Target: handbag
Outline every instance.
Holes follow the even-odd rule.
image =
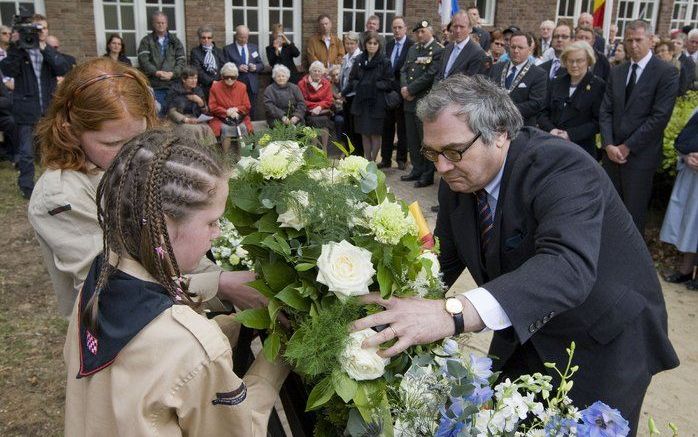
[[[389,91],[384,94],[385,98],[385,102],[387,109],[392,110],[396,109],[401,103],[402,99],[400,95],[394,90]]]
[[[676,138],[674,146],[679,153],[685,155],[698,152],[698,112],[696,111]]]

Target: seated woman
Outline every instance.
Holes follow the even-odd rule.
[[[208,107],[205,100],[204,92],[198,85],[198,71],[193,67],[187,66],[183,68],[180,81],[175,81],[171,86],[166,99],[164,111],[169,119],[178,124],[188,124],[195,125],[201,123],[197,120],[202,114],[206,115],[208,112]]]
[[[272,70],[272,76],[273,82],[264,90],[264,104],[267,122],[270,127],[276,122],[280,122],[286,125],[295,125],[303,122],[306,108],[303,96],[298,86],[289,82],[290,74],[290,70],[282,64],[276,64]]]
[[[221,69],[221,80],[213,83],[209,96],[209,107],[210,113],[213,118],[209,121],[209,125],[216,137],[220,137],[224,152],[230,150],[231,138],[238,138],[252,132],[253,130],[249,115],[251,106],[247,92],[247,88],[245,84],[238,80],[239,73],[236,65],[228,61]]]
[[[586,41],[577,41],[565,48],[561,55],[561,62],[566,71],[549,82],[546,106],[538,120],[539,127],[552,134],[571,141],[579,145],[593,157],[598,159],[595,137],[599,130],[599,112],[605,91],[605,82],[591,72],[595,61],[594,51]]]
[[[122,39],[120,35],[116,34],[111,34],[107,42],[107,48],[106,52],[104,56],[113,59],[114,61],[121,62],[129,66],[133,65],[130,60],[125,53],[125,47]]]
[[[155,108],[155,101],[150,91],[148,79],[138,70],[102,57],[84,62],[70,71],[56,93],[46,115],[37,126],[37,137],[45,170],[37,182],[34,195],[29,203],[28,218],[35,231],[57,300],[59,313],[66,317],[70,316],[78,293],[88,274],[90,263],[103,249],[103,234],[98,222],[96,200],[97,185],[124,143],[158,123]],[[254,290],[241,284],[254,280],[254,274],[249,272],[223,272],[213,263],[202,258],[199,273],[191,275],[188,289],[207,299],[211,299],[217,294],[242,309],[265,304],[265,300]]]
[[[285,366],[269,362],[261,353],[242,379],[234,373],[231,346],[218,325],[199,313],[200,298],[191,293],[181,275],[192,272],[211,247],[211,241],[220,236],[218,221],[225,210],[229,176],[224,157],[195,137],[166,129],[155,129],[135,137],[117,154],[98,187],[96,201],[105,248],[93,262],[79,296],[68,329],[64,353],[68,374],[66,390],[65,434],[71,436],[229,435],[234,436],[266,436],[268,419],[288,370]]]
[[[314,61],[309,68],[309,73],[299,81],[298,86],[304,98],[306,108],[305,123],[309,126],[318,128],[322,130],[322,144],[324,149],[327,150],[328,138],[335,138],[333,121],[331,119],[334,102],[332,90],[332,84],[324,77],[325,73],[325,68],[322,62],[318,61]]]

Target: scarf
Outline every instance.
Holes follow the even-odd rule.
[[[217,64],[215,58],[213,54],[213,46],[201,46],[205,51],[204,63],[204,67],[206,71],[213,74],[218,70]]]

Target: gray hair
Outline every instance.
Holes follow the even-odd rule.
[[[213,36],[213,28],[211,25],[207,24],[200,26],[197,30],[197,34],[199,38],[205,33],[211,33]]]
[[[687,39],[692,39],[690,38],[698,37],[698,28],[695,28],[688,32]]]
[[[166,14],[161,10],[157,10],[153,12],[150,17],[151,19],[151,23],[157,17],[163,16],[164,17],[167,19],[168,19],[167,14]]]
[[[290,78],[290,69],[282,64],[276,64],[272,69],[272,71],[271,76],[273,80],[275,80],[277,75],[280,73],[286,74],[285,75]]]
[[[650,24],[649,22],[644,20],[639,19],[637,20],[631,21],[631,22],[627,24],[625,30],[628,31],[633,31],[637,30],[641,28],[644,29],[645,33],[648,34],[652,33],[652,29]]]
[[[549,27],[550,29],[554,29],[555,27],[555,23],[551,20],[546,20],[542,21],[539,27],[543,27],[545,24],[545,27]]]
[[[324,74],[326,69],[325,68],[324,64],[321,61],[317,60],[310,64],[310,65],[308,69],[308,72],[318,69]]]
[[[238,77],[239,76],[239,72],[238,68],[235,64],[231,62],[226,62],[222,67],[220,71],[221,76],[227,76],[225,75]]]
[[[358,43],[360,40],[360,36],[357,32],[353,31],[350,31],[345,33],[343,39],[353,41]]]
[[[477,75],[472,77],[461,74],[457,74],[440,82],[434,86],[429,94],[420,100],[417,106],[417,116],[423,121],[433,121],[446,110],[450,109],[452,114],[464,121],[473,133],[480,133],[483,142],[488,145],[492,145],[495,141],[497,136],[504,133],[512,140],[523,126],[522,116],[506,91],[484,77]]]

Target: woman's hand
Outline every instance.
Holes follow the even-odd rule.
[[[227,116],[235,119],[239,117],[239,113],[237,108],[233,107],[227,109],[226,114]]]
[[[317,116],[318,115],[321,113],[322,109],[320,106],[316,106],[310,111],[312,114]]]
[[[689,154],[684,157],[684,161],[688,167],[695,171],[698,171],[698,152],[694,152]]]
[[[299,122],[299,118],[296,116],[292,116],[290,120],[291,124],[295,124],[294,125],[298,123]]]
[[[289,125],[291,122],[289,118],[285,116],[284,115],[281,119],[282,123],[285,125]]]

